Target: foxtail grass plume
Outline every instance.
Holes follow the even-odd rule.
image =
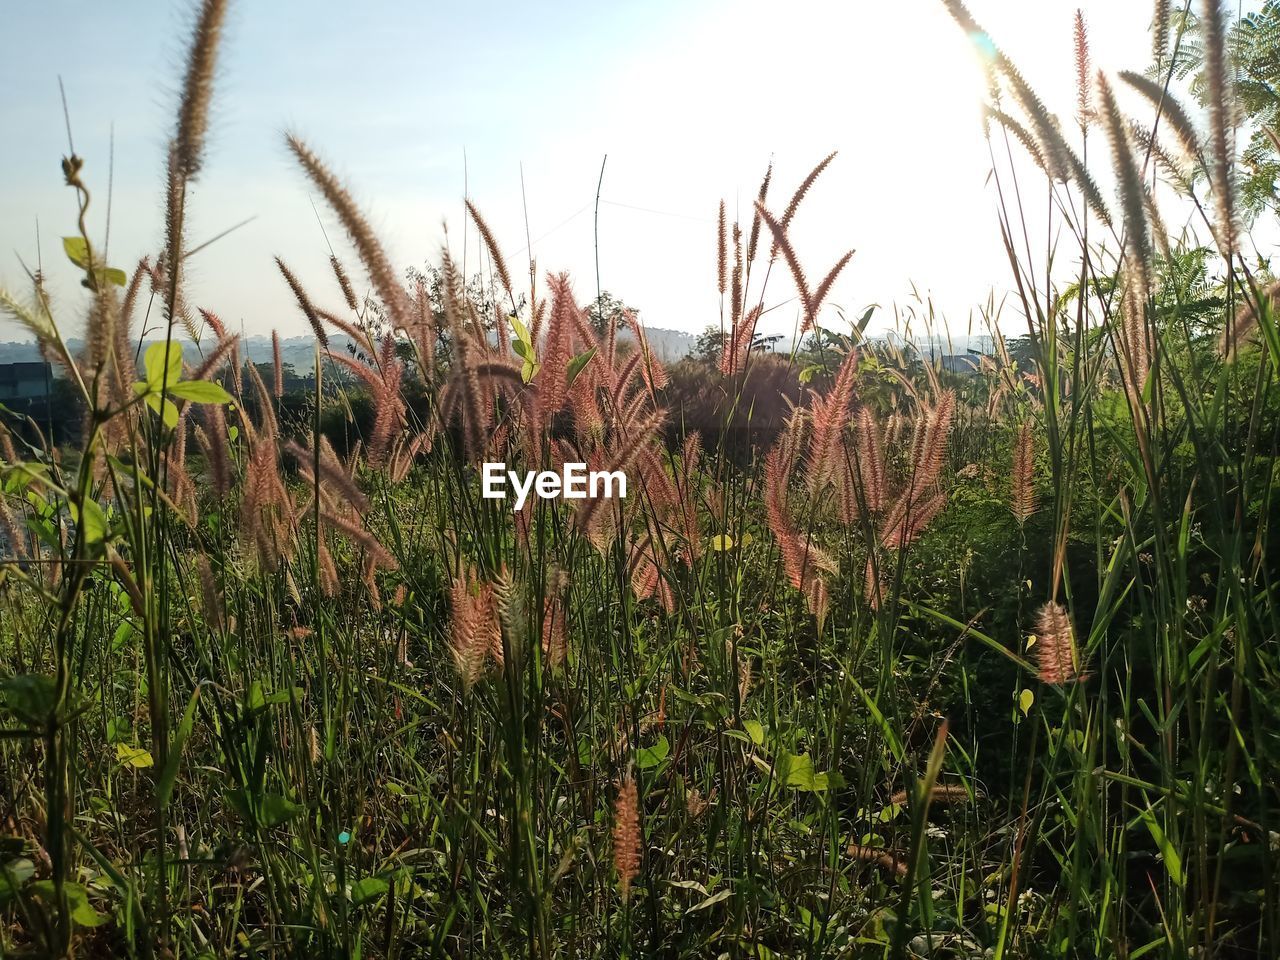
[[[1237,232],[1235,214],[1232,151],[1232,108],[1228,95],[1226,36],[1221,0],[1203,0],[1201,22],[1210,127],[1210,180],[1214,194],[1216,239],[1222,254],[1229,261],[1235,253]]]
[[[765,457],[765,502],[767,523],[778,544],[785,573],[792,585],[806,596],[810,610],[821,625],[825,617],[830,592],[821,572],[836,573],[838,569],[835,560],[817,546],[812,537],[798,532],[787,509],[786,495],[794,463],[784,436]]]
[[[177,173],[188,181],[197,175],[202,165],[213,89],[217,49],[229,4],[228,0],[204,0],[193,31],[187,60],[175,140],[175,155]]]
[[[832,151],[813,168],[796,189],[778,222],[784,232],[787,228],[798,211],[799,206],[817,179],[836,157],[838,151]],[[766,174],[766,178],[756,202],[763,203],[768,184],[769,174]],[[778,249],[775,233],[775,244],[771,251],[770,260],[775,259]],[[772,164],[770,164],[769,172],[771,174]]]
[[[472,201],[468,199],[465,204],[490,255],[492,266],[504,291],[511,301],[512,310],[516,305],[510,275],[504,258],[498,245],[495,237],[488,225]]]
[[[278,400],[284,396],[284,379],[280,340],[278,330],[272,329],[273,394]]]
[[[1033,422],[1028,419],[1021,424],[1015,444],[1011,473],[1011,508],[1014,515],[1020,523],[1025,523],[1028,518],[1036,512],[1038,505],[1034,482],[1034,443]]]
[[[813,424],[807,463],[809,488],[812,493],[818,493],[826,486],[837,466],[837,451],[842,449],[842,439],[850,418],[850,407],[853,401],[859,360],[858,350],[850,350],[841,365],[831,388],[825,396],[815,395],[811,405]]]
[[[502,644],[496,592],[493,584],[479,581],[470,569],[462,576],[453,580],[450,592],[451,619],[450,624],[450,647],[460,676],[466,689],[473,687],[483,674],[487,661]]]
[[[624,902],[629,899],[633,882],[639,873],[642,853],[642,837],[639,819],[639,806],[637,785],[632,775],[629,774],[618,783],[614,811],[613,840],[613,861],[618,876],[620,893]]]
[[[1073,34],[1077,91],[1077,121],[1082,130],[1090,126],[1092,115],[1089,76],[1091,58],[1086,25],[1082,10],[1076,9]]]
[[[349,310],[355,313],[359,308],[358,302],[348,274],[336,255],[330,255],[330,265]]]
[[[1114,171],[1119,188],[1124,218],[1125,238],[1129,253],[1126,264],[1133,277],[1139,284],[1138,294],[1144,303],[1149,295],[1151,251],[1148,225],[1146,217],[1145,190],[1142,175],[1134,157],[1128,127],[1118,108],[1109,83],[1100,71],[1097,80],[1101,103],[1101,110],[1111,148]]]
[[[1043,605],[1037,614],[1035,647],[1040,679],[1045,684],[1060,686],[1087,678],[1081,667],[1076,646],[1073,626],[1069,614],[1061,604],[1052,601]]]
[[[717,247],[718,251],[717,266],[718,290],[721,296],[725,294],[727,287],[727,241],[726,208],[724,200],[721,200],[719,206],[717,229]]]
[[[762,180],[756,199],[757,208],[754,212],[748,239],[746,258],[749,267],[755,260],[760,233],[761,219],[758,210],[759,206],[763,206],[766,202],[772,175],[772,161],[771,161]]]
[[[734,264],[730,286],[731,326],[736,331],[741,323],[744,305],[744,272],[742,242],[742,237],[739,224],[735,221],[732,230],[732,244],[734,255]]]
[[[1153,58],[1158,68],[1163,66],[1168,49],[1171,5],[1170,0],[1155,0],[1151,29],[1153,45]]]
[[[786,226],[758,202],[757,210],[763,221],[773,235],[776,247],[782,252],[797,288],[804,311],[800,332],[805,333],[814,326],[820,308],[838,276],[853,256],[854,250],[847,251],[816,287],[811,289],[798,256],[788,237]]]
[[[1145,97],[1159,112],[1161,127],[1172,130],[1184,155],[1189,159],[1196,160],[1200,158],[1202,151],[1199,134],[1185,109],[1172,91],[1162,84],[1154,81],[1142,74],[1131,71],[1122,71],[1118,76]]]
[[[281,257],[277,256],[275,260],[278,269],[293,293],[297,303],[322,348],[328,349],[329,344],[329,338],[321,323],[316,309],[309,296],[290,268],[285,263]]]
[[[393,327],[403,329],[409,327],[410,315],[406,294],[398,280],[397,275],[372,229],[347,190],[313,151],[297,136],[289,133],[286,138],[288,146],[315,187],[320,190],[329,206],[339,218],[368,273],[374,289],[388,311]]]
[[[854,465],[861,488],[862,502],[868,512],[878,513],[882,510],[885,499],[885,465],[884,444],[879,427],[870,409],[864,405],[859,407],[855,422],[857,455],[854,459]]]
[[[1257,302],[1251,297],[1239,308],[1231,322],[1227,324],[1220,339],[1219,348],[1224,356],[1232,360],[1237,358],[1240,345],[1255,334],[1260,321],[1259,309],[1266,311],[1273,325],[1277,322],[1277,305],[1280,305],[1280,279],[1257,291]]]

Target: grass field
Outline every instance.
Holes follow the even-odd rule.
[[[187,187],[200,176],[225,1],[199,4],[168,159],[166,230],[155,255],[126,271],[104,262],[85,224],[95,165],[69,154],[62,168],[82,213],[63,245],[89,293],[86,318],[57,316],[38,273],[0,304],[36,337],[83,407],[75,441],[52,446],[36,421],[4,416],[0,452],[0,956],[161,957],[1273,957],[1280,953],[1280,698],[1278,560],[1280,289],[1246,238],[1276,224],[1261,184],[1275,123],[1240,79],[1244,42],[1214,0],[1155,23],[1155,65],[1149,73],[1094,77],[1082,26],[1077,114],[1057,120],[990,40],[992,170],[1010,273],[990,280],[1016,291],[973,370],[948,369],[917,346],[927,329],[886,341],[856,324],[826,326],[828,291],[849,257],[831,250],[802,265],[788,231],[827,158],[799,185],[764,180],[748,217],[707,236],[723,304],[709,352],[664,367],[632,313],[609,311],[568,277],[509,262],[474,205],[485,269],[472,278],[447,254],[408,283],[316,148],[290,136],[300,177],[346,234],[353,263],[334,257],[329,289],[306,289],[278,262],[318,343],[306,388],[286,393],[282,366],[246,364],[213,305],[184,295]],[[524,472],[575,463],[627,475],[626,499],[484,499],[482,463]],[[784,354],[755,348],[761,312],[792,297],[804,344]],[[983,33],[957,0],[947,0],[960,44]],[[1146,107],[1131,120],[1115,103],[1119,85]],[[87,346],[74,356],[63,337],[83,320]],[[1047,215],[1059,243],[1027,228]],[[1195,227],[1172,233],[1162,210]],[[327,351],[338,333],[360,348]]]

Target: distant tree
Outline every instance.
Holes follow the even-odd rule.
[[[1265,211],[1280,212],[1280,195],[1276,192],[1280,177],[1280,53],[1280,0],[1267,0],[1260,8],[1234,21],[1227,34],[1227,48],[1233,69],[1232,98],[1242,114],[1243,122],[1239,140],[1247,143],[1240,157],[1239,201],[1243,213],[1252,222]],[[1185,32],[1172,65],[1174,79],[1189,82],[1190,93],[1205,107],[1212,97],[1204,71],[1205,62],[1201,20],[1190,10],[1173,12],[1169,31],[1175,35],[1181,27]],[[1148,75],[1162,83],[1171,64],[1166,59],[1152,68]]]
[[[697,337],[690,355],[693,359],[705,364],[712,365],[718,364],[722,352],[724,339],[727,334],[723,332],[720,326],[715,324],[706,326]]]
[[[699,361],[711,365],[718,365],[723,347],[723,337],[728,337],[727,329],[723,334],[719,325],[713,324],[707,326],[697,337],[690,356]],[[751,350],[758,353],[773,351],[777,343],[783,339],[781,335],[767,335],[758,331],[753,335]]]
[[[606,335],[611,322],[617,330],[626,326],[624,316],[628,311],[638,318],[640,313],[639,309],[631,307],[610,292],[605,289],[585,307],[591,328],[600,336]]]

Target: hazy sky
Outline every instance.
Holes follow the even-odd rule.
[[[718,320],[714,217],[721,197],[746,221],[765,165],[774,157],[776,207],[815,162],[834,148],[841,152],[806,203],[793,229],[802,258],[820,276],[846,248],[858,251],[831,298],[851,311],[908,300],[912,282],[935,299],[961,333],[971,307],[1007,284],[980,121],[982,77],[970,46],[938,1],[688,0],[429,3],[237,0],[223,47],[207,163],[190,201],[190,239],[196,243],[249,216],[257,220],[190,261],[190,298],[251,335],[306,330],[271,257],[282,254],[324,305],[339,303],[307,184],[283,146],[283,130],[295,129],[345,178],[399,266],[420,265],[439,252],[446,221],[456,254],[462,247],[464,183],[500,238],[513,273],[523,277],[528,260],[520,172],[527,192],[528,229],[540,270],[569,270],[582,301],[595,295],[592,204],[602,158],[607,153],[599,227],[601,283],[640,309],[647,324],[694,331]],[[71,330],[80,293],[57,238],[74,230],[74,196],[61,182],[59,159],[67,150],[56,77],[66,84],[76,148],[94,193],[90,227],[100,240],[106,222],[109,140],[114,124],[115,165],[109,260],[126,269],[161,245],[162,170],[192,3],[131,0],[103,4],[5,2],[0,66],[0,284],[25,286],[17,255],[34,265],[39,221],[43,262]],[[1055,109],[1067,116],[1073,99],[1071,23],[1078,0],[971,0],[971,9]],[[1106,70],[1146,67],[1150,5],[1144,0],[1085,0],[1095,61]],[[336,221],[323,209],[321,221],[355,272]],[[776,275],[769,287],[779,301],[793,293],[788,278]],[[18,337],[17,328],[0,320],[0,340]],[[787,305],[773,319],[790,325],[795,309]],[[468,265],[477,263],[472,229]]]

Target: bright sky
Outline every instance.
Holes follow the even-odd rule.
[[[963,333],[970,308],[1008,286],[980,120],[983,81],[971,47],[938,0],[787,0],[480,2],[449,5],[390,0],[237,1],[223,48],[207,162],[190,202],[190,240],[196,243],[250,216],[258,219],[190,261],[190,298],[251,335],[307,329],[271,259],[282,254],[323,305],[340,303],[307,184],[284,148],[282,131],[295,129],[344,177],[400,267],[435,259],[447,220],[455,253],[461,249],[464,184],[500,238],[513,274],[524,277],[527,259],[520,167],[527,192],[528,225],[540,271],[569,270],[583,302],[595,295],[592,206],[602,157],[607,154],[599,229],[602,285],[638,308],[649,325],[695,331],[719,320],[715,267],[715,211],[722,196],[747,224],[758,183],[771,156],[776,160],[772,203],[777,209],[812,165],[835,148],[841,152],[802,208],[793,236],[810,273],[821,276],[845,249],[857,251],[831,299],[851,311],[909,300],[913,282],[948,314],[954,332]],[[57,239],[75,229],[74,196],[62,183],[58,160],[67,150],[57,79],[66,84],[75,144],[95,194],[90,227],[101,240],[105,222],[110,135],[114,124],[115,165],[109,260],[125,269],[162,244],[162,168],[192,4],[127,2],[89,7],[72,0],[50,0],[7,8],[0,52],[0,283],[25,288],[18,255],[32,265],[40,254],[64,316],[78,317],[79,287]],[[1083,2],[1096,64],[1109,71],[1147,66],[1149,3],[1138,0],[971,0],[971,10],[1052,106],[1067,117],[1074,97],[1071,27],[1075,8]],[[322,221],[354,273],[356,268],[332,216],[322,209]],[[773,294],[790,296],[790,280],[775,274]],[[19,338],[17,327],[0,320],[0,339]],[[774,316],[789,326],[795,311],[786,307]],[[477,263],[472,229],[468,268]]]

